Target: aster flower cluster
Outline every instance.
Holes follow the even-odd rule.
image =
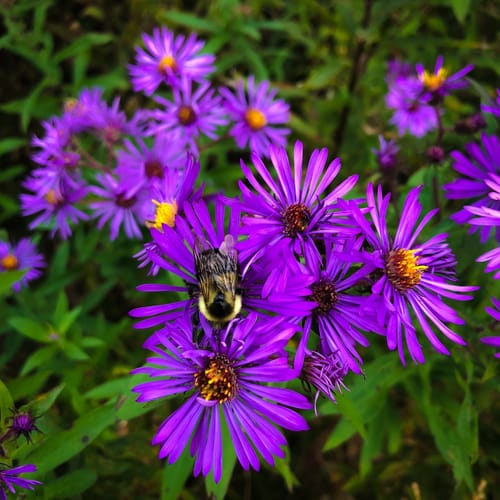
[[[424,241],[421,236],[426,224],[434,217],[436,210],[422,216],[419,200],[420,186],[407,194],[400,223],[394,235],[389,234],[388,213],[390,196],[369,184],[365,199],[351,198],[357,175],[339,179],[342,165],[339,157],[329,162],[327,149],[315,150],[306,160],[301,142],[296,142],[291,157],[282,146],[270,145],[267,161],[256,152],[251,153],[252,169],[243,161],[239,197],[214,196],[208,203],[203,196],[185,203],[183,213],[176,216],[173,224],[157,224],[151,228],[152,240],[137,257],[141,267],[150,266],[150,275],[163,270],[177,278],[172,282],[139,285],[139,290],[172,298],[165,303],[133,309],[129,314],[138,319],[137,329],[155,329],[143,346],[154,354],[135,373],[147,374],[151,379],[134,387],[140,403],[180,394],[184,402],[162,422],[152,442],[160,447],[159,456],[173,464],[187,446],[195,459],[194,474],[213,472],[216,481],[220,480],[222,467],[222,428],[227,428],[241,467],[259,469],[259,456],[272,466],[276,457],[282,457],[286,439],[279,428],[295,431],[308,429],[305,419],[297,411],[312,408],[306,396],[281,386],[286,382],[300,379],[316,410],[320,395],[335,401],[336,395],[346,388],[344,380],[348,373],[362,374],[362,349],[368,347],[370,335],[385,336],[389,350],[397,350],[404,364],[407,351],[415,363],[426,361],[419,338],[426,337],[437,352],[450,354],[437,332],[456,344],[466,343],[450,326],[464,323],[455,310],[445,300],[469,300],[476,287],[456,285],[455,269],[456,261],[443,233]]]
[[[109,224],[111,241],[116,239],[122,230],[128,238],[142,238],[142,229],[155,215],[163,203],[169,204],[193,177],[202,144],[204,148],[223,136],[225,130],[233,137],[239,149],[248,146],[266,156],[270,142],[285,145],[289,130],[283,127],[289,119],[289,106],[276,96],[277,91],[266,81],[258,83],[250,75],[247,86],[241,79],[233,87],[214,88],[207,78],[215,69],[215,55],[201,53],[204,43],[193,33],[189,37],[177,36],[164,27],[154,29],[152,36],[143,34],[144,48],[137,48],[135,63],[128,65],[132,86],[136,92],[143,92],[154,101],[154,108],[138,109],[130,120],[120,108],[120,99],[116,98],[108,105],[100,88],[84,89],[76,99],[68,100],[61,115],[43,122],[43,134],[33,139],[34,152],[32,157],[37,166],[23,184],[27,192],[21,195],[21,208],[23,215],[34,216],[29,229],[40,227],[49,228],[52,237],[57,233],[64,239],[70,237],[74,224],[95,219],[98,230]],[[176,207],[171,206],[169,211],[183,210],[179,199]],[[156,94],[164,88],[170,91],[170,96]],[[152,202],[153,191],[159,198]]]

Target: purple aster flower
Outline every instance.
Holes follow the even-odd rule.
[[[44,224],[52,225],[51,234],[52,238],[58,231],[63,239],[68,238],[71,234],[70,222],[75,224],[80,220],[88,220],[88,215],[74,206],[87,195],[88,190],[85,184],[69,184],[63,182],[57,189],[51,188],[46,188],[42,189],[43,184],[38,178],[29,178],[24,183],[24,187],[33,193],[20,195],[22,213],[26,216],[40,213],[29,225],[29,229],[33,229],[38,226]]]
[[[161,231],[155,228],[150,230],[156,247],[145,249],[151,261],[159,267],[176,275],[184,281],[184,285],[148,284],[139,286],[137,290],[149,292],[184,292],[186,298],[160,305],[141,307],[130,311],[130,316],[146,318],[135,325],[136,328],[144,328],[155,327],[183,316],[194,317],[196,323],[199,311],[215,324],[219,323],[224,324],[242,311],[261,311],[278,314],[289,317],[303,317],[314,305],[301,299],[308,293],[310,277],[304,274],[292,273],[286,268],[286,262],[277,249],[266,259],[243,259],[232,246],[239,239],[240,217],[236,208],[229,208],[216,198],[215,207],[215,218],[213,223],[207,206],[202,200],[184,205],[184,216],[175,219],[175,228],[164,224]],[[233,263],[236,268],[234,280],[225,274],[216,278],[223,281],[215,285],[218,289],[224,288],[223,284],[232,283],[234,289],[227,299],[235,304],[229,319],[220,320],[212,319],[205,291],[202,283],[211,278],[202,279],[196,256],[207,251],[213,253],[226,255],[231,257],[225,264]],[[276,266],[277,261],[284,263],[282,268]]]
[[[251,158],[256,170],[262,181],[258,180],[250,168],[241,160],[241,168],[246,179],[255,192],[253,192],[240,180],[239,185],[242,193],[240,207],[244,214],[242,234],[248,234],[248,239],[241,243],[241,253],[246,257],[260,252],[284,239],[292,250],[302,254],[304,245],[311,244],[313,239],[321,234],[342,232],[349,235],[348,228],[340,228],[335,224],[343,222],[342,214],[335,212],[337,199],[348,194],[357,181],[358,175],[350,176],[336,187],[332,189],[332,183],[341,169],[340,159],[336,158],[326,166],[328,152],[326,148],[313,151],[308,163],[303,181],[303,147],[301,141],[296,141],[294,148],[292,169],[285,148],[270,146],[271,169],[267,168],[258,154],[252,153]],[[277,181],[271,176],[275,169],[277,173]]]
[[[382,135],[379,135],[380,150],[372,149],[372,151],[377,157],[378,162],[379,166],[383,169],[388,169],[392,168],[396,165],[397,159],[397,154],[400,148],[396,143],[395,140],[391,139],[386,141]]]
[[[471,71],[475,67],[471,63],[452,75],[448,76],[448,70],[443,65],[443,58],[440,54],[437,58],[433,74],[426,70],[424,68],[421,64],[417,64],[416,67],[418,78],[426,90],[431,93],[433,99],[440,98],[440,99],[449,94],[453,91],[467,87],[468,83],[463,77]]]
[[[138,385],[132,391],[139,393],[138,402],[146,402],[176,394],[184,396],[184,403],[161,424],[152,445],[161,445],[159,457],[167,459],[168,463],[175,463],[189,442],[190,455],[195,456],[194,473],[207,475],[212,469],[216,483],[222,478],[222,449],[221,418],[226,422],[238,460],[244,469],[259,469],[260,465],[257,451],[268,464],[274,465],[274,457],[284,457],[285,438],[277,426],[294,431],[308,430],[307,421],[290,408],[309,409],[311,405],[304,396],[286,388],[268,386],[269,383],[283,382],[296,378],[297,372],[289,367],[285,346],[297,328],[277,318],[258,322],[255,314],[246,319],[234,322],[216,335],[206,327],[201,344],[192,343],[192,323],[180,321],[157,332],[155,344],[147,347],[156,355],[148,360],[149,365],[133,371],[148,374],[153,380]]]
[[[215,56],[208,54],[199,54],[204,45],[203,41],[198,40],[195,34],[191,34],[187,39],[182,35],[176,37],[164,27],[153,29],[153,36],[142,35],[147,52],[141,48],[136,48],[136,65],[128,65],[132,86],[135,91],[143,91],[147,95],[151,95],[163,82],[176,88],[180,83],[180,79],[185,78],[200,82],[215,69],[214,64]]]
[[[397,127],[399,135],[404,135],[406,131],[410,134],[416,137],[422,137],[430,131],[436,128],[438,122],[435,109],[429,104],[430,96],[423,94],[423,89],[422,84],[417,78],[407,78],[405,79],[398,79],[391,84],[386,99],[386,105],[390,108],[395,110],[391,122]]]
[[[227,124],[227,118],[224,110],[221,105],[221,97],[214,95],[214,91],[209,82],[203,82],[193,91],[191,80],[183,79],[180,86],[173,89],[173,101],[158,96],[153,99],[166,108],[162,110],[154,110],[150,112],[150,117],[158,123],[149,124],[148,135],[157,135],[166,133],[171,134],[172,132],[179,133],[181,140],[188,144],[194,154],[198,154],[198,149],[196,141],[200,135],[204,135],[215,141],[217,137],[217,127]]]
[[[496,102],[491,105],[481,105],[481,109],[486,112],[491,113],[496,116],[500,118],[500,89],[497,89],[497,93]]]
[[[24,276],[12,286],[14,291],[19,292],[21,288],[27,286],[28,282],[38,278],[42,275],[41,269],[45,267],[45,260],[43,255],[38,253],[35,245],[28,238],[22,238],[17,245],[12,245],[8,243],[0,241],[0,272],[16,270],[26,270]]]
[[[466,206],[465,208],[473,216],[469,222],[471,225],[481,227],[496,228],[496,234],[500,236],[500,210],[493,209],[486,206],[474,207],[476,206]],[[500,279],[500,246],[497,247],[480,256],[477,260],[479,262],[488,262],[485,271],[490,272],[495,271],[494,279]],[[492,175],[490,180],[485,181],[493,190],[490,194],[490,198],[496,200],[500,209],[500,180],[500,176]]]
[[[286,146],[286,137],[291,131],[287,128],[280,128],[274,126],[287,123],[290,117],[289,106],[282,99],[276,99],[277,89],[271,89],[268,80],[256,85],[253,76],[248,77],[248,89],[246,94],[244,82],[240,81],[237,86],[235,95],[227,87],[219,90],[224,99],[224,105],[230,116],[235,123],[229,134],[234,137],[238,147],[243,148],[249,143],[250,150],[263,157],[268,157],[270,144],[277,146]]]
[[[314,246],[306,247],[304,259],[306,268],[313,278],[308,295],[303,298],[314,304],[314,308],[304,320],[303,334],[296,353],[295,364],[296,369],[301,369],[310,335],[313,329],[319,334],[320,351],[326,355],[336,352],[341,357],[346,368],[357,373],[361,372],[359,365],[363,362],[356,350],[356,344],[368,347],[368,341],[360,331],[383,333],[381,327],[377,324],[375,316],[363,310],[363,304],[368,301],[368,297],[357,296],[352,291],[374,268],[370,263],[353,272],[352,264],[360,260],[360,249],[363,242],[362,238],[349,240],[341,243],[334,243],[326,237],[321,246],[324,250],[324,258]],[[348,259],[342,258],[349,255]]]
[[[13,434],[15,439],[22,435],[28,443],[32,442],[31,434],[36,431],[41,432],[39,428],[36,425],[36,421],[38,417],[34,417],[28,412],[20,412],[15,409],[11,418],[10,416],[11,421],[8,432]]]
[[[164,226],[175,227],[176,217],[184,215],[184,203],[193,202],[202,198],[203,186],[196,191],[194,185],[198,177],[200,165],[192,156],[188,155],[187,163],[184,170],[168,170],[162,180],[154,183],[150,193],[150,202],[145,202],[146,226],[162,232]],[[144,249],[133,256],[140,261],[139,269],[151,264],[149,275],[157,275],[161,268],[148,257],[151,252],[156,255],[161,255],[161,250],[154,241],[145,244]]]
[[[492,302],[494,307],[489,307],[489,306],[485,308],[486,312],[496,321],[500,322],[500,300],[492,297]],[[488,336],[480,339],[483,343],[494,346],[500,349],[500,336]],[[500,358],[500,352],[495,354],[495,357]]]
[[[392,85],[393,82],[400,79],[404,79],[409,78],[412,72],[412,68],[410,64],[406,62],[402,61],[398,59],[393,59],[387,63],[387,69],[386,80],[389,85]]]
[[[386,226],[390,194],[383,196],[380,185],[376,195],[371,184],[367,188],[367,201],[373,226],[368,223],[360,208],[355,203],[349,202],[354,216],[373,251],[373,262],[381,276],[372,287],[373,294],[381,297],[389,316],[386,333],[388,347],[392,350],[398,349],[401,360],[405,364],[404,346],[405,342],[413,361],[422,363],[425,361],[422,349],[418,339],[414,318],[436,351],[445,354],[450,353],[438,338],[431,324],[452,341],[464,345],[465,341],[445,324],[447,323],[460,324],[464,323],[455,310],[443,302],[443,297],[462,301],[472,299],[470,295],[461,294],[478,290],[477,286],[458,286],[447,283],[447,277],[451,274],[450,265],[454,260],[451,250],[445,243],[446,233],[437,234],[426,242],[416,242],[427,222],[436,214],[437,209],[431,211],[420,220],[421,208],[418,198],[422,186],[412,189],[407,196],[402,211],[399,224],[394,237],[390,236]]]
[[[51,119],[42,122],[44,129],[44,134],[42,138],[34,136],[32,140],[33,147],[38,149],[32,155],[33,161],[45,167],[50,166],[58,167],[65,166],[73,167],[79,162],[79,155],[69,148],[72,135],[70,126],[66,119],[58,117],[52,117]]]
[[[452,151],[450,155],[454,161],[453,167],[462,177],[442,186],[448,199],[457,199],[474,200],[471,206],[476,207],[485,207],[500,211],[500,201],[496,200],[489,196],[491,188],[487,183],[492,180],[492,175],[500,175],[500,142],[497,136],[482,134],[480,144],[470,143],[465,146],[466,155],[459,151]],[[472,217],[472,213],[470,207],[460,210],[450,217],[459,224],[469,223]],[[481,241],[485,243],[490,233],[491,226],[485,225],[480,230]],[[476,227],[472,226],[471,232],[475,231]]]
[[[150,191],[156,183],[161,182],[175,171],[180,171],[184,169],[186,164],[186,153],[183,142],[174,134],[171,134],[156,138],[153,145],[150,149],[141,138],[136,139],[137,145],[129,140],[124,140],[124,149],[118,152],[116,174],[122,179],[124,184],[129,184],[131,188],[138,185]]]
[[[116,97],[110,106],[103,106],[99,109],[96,109],[92,120],[93,132],[101,138],[104,142],[110,146],[115,144],[125,135],[130,135],[136,137],[142,135],[140,129],[134,120],[128,120],[124,112],[120,110],[120,98]]]
[[[0,470],[0,500],[7,500],[7,490],[16,495],[15,486],[24,489],[33,490],[35,485],[43,484],[39,481],[30,479],[19,478],[19,474],[31,472],[35,472],[37,469],[35,465],[30,464],[10,468],[10,469],[3,466],[4,468]]]
[[[64,108],[63,120],[67,123],[72,134],[76,134],[95,128],[97,123],[96,118],[100,116],[107,108],[106,102],[103,98],[103,89],[96,87],[88,89],[83,89],[77,98],[68,99],[65,101]]]
[[[333,352],[326,355],[319,351],[311,351],[306,354],[302,368],[300,377],[304,384],[308,390],[316,390],[314,401],[314,407],[315,415],[318,416],[317,407],[317,402],[321,394],[336,404],[335,393],[341,393],[343,389],[347,389],[342,379],[347,375],[348,369],[341,356],[338,352]]]
[[[145,221],[145,213],[144,204],[146,200],[147,192],[138,185],[134,188],[130,188],[121,180],[116,178],[112,175],[108,173],[96,176],[96,180],[100,183],[101,187],[93,186],[90,189],[93,194],[103,199],[102,200],[89,203],[89,208],[93,210],[93,218],[98,218],[97,228],[100,229],[110,220],[110,239],[113,240],[117,238],[122,224],[127,238],[141,238],[142,234],[140,229],[138,223]]]

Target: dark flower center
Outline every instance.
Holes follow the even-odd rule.
[[[313,311],[317,314],[327,314],[332,308],[336,302],[338,297],[336,293],[334,285],[331,281],[323,279],[311,285],[311,289],[312,293],[308,298],[309,300],[317,303],[317,308]]]
[[[164,177],[164,170],[162,165],[161,162],[155,159],[156,160],[147,161],[145,164],[145,172],[146,176],[150,179],[154,177],[158,178],[159,179],[163,179]]]
[[[237,390],[237,376],[232,364],[226,356],[217,354],[214,358],[210,359],[207,368],[194,374],[195,380],[194,385],[199,389],[201,397],[208,401],[217,401],[221,404],[231,400],[235,397]]]
[[[311,218],[311,213],[308,207],[303,203],[296,203],[287,207],[282,214],[284,226],[283,233],[289,237],[296,237],[298,233],[302,233],[307,227]]]
[[[391,251],[386,255],[385,262],[385,268],[387,276],[392,285],[400,292],[406,291],[414,287],[420,283],[422,274],[428,267],[424,265],[418,265],[418,257],[414,254],[419,250],[396,249]]]
[[[116,205],[123,208],[128,208],[132,207],[135,203],[136,201],[136,197],[134,196],[130,197],[126,197],[124,193],[122,193],[117,196],[116,201]]]
[[[196,118],[196,114],[191,106],[184,105],[179,108],[177,113],[178,119],[181,124],[185,126],[190,125],[195,122]]]

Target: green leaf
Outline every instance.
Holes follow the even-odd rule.
[[[84,394],[85,398],[93,399],[112,398],[122,395],[129,390],[131,381],[131,377],[127,376],[106,382],[90,390]]]
[[[11,411],[14,407],[14,403],[11,395],[6,385],[0,379],[0,429],[3,429],[3,424],[4,426],[5,421],[11,413]]]
[[[351,422],[345,418],[342,418],[336,425],[334,429],[326,441],[323,447],[323,451],[328,451],[335,448],[339,446],[346,441],[356,434],[356,430]]]
[[[460,23],[463,24],[468,13],[470,8],[470,0],[450,0],[451,6],[454,12],[455,16]]]
[[[221,29],[218,25],[211,21],[196,16],[190,13],[172,10],[166,10],[161,13],[158,20],[162,22],[169,21],[175,24],[187,27],[198,32],[208,32],[213,33]]]
[[[73,498],[90,488],[97,481],[97,475],[95,471],[90,469],[80,469],[43,484],[43,500],[59,500],[63,498]]]
[[[20,333],[25,336],[36,341],[46,343],[52,342],[51,336],[52,330],[48,327],[28,318],[16,317],[8,319],[8,323]]]
[[[59,334],[64,335],[68,330],[74,322],[81,312],[81,307],[76,307],[76,308],[66,313],[61,320],[60,323],[55,325],[56,330]]]
[[[41,416],[50,409],[64,388],[66,384],[60,384],[53,389],[47,392],[36,397],[36,399],[20,408],[20,410],[25,411],[29,411],[35,416]]]
[[[54,345],[50,345],[37,350],[30,356],[26,360],[20,372],[20,376],[25,376],[34,369],[39,367],[43,365],[54,357],[58,348]]]
[[[10,271],[0,273],[0,295],[4,295],[12,292],[12,286],[21,279],[27,271],[25,270],[16,270]]]
[[[112,405],[107,405],[93,409],[75,421],[70,429],[49,436],[31,453],[27,456],[27,463],[33,463],[37,464],[37,477],[51,471],[85,449],[103,430],[112,425],[116,418],[114,409]]]
[[[5,138],[0,141],[0,155],[4,154],[17,149],[27,144],[27,140],[23,138],[12,137],[10,138]]]
[[[114,36],[110,34],[102,33],[86,33],[65,47],[54,55],[53,60],[54,63],[58,63],[66,59],[78,56],[81,53],[86,51],[92,47],[98,45],[103,45],[113,40]]]
[[[275,468],[280,474],[284,480],[288,491],[292,492],[293,488],[300,485],[300,483],[296,476],[293,473],[290,467],[290,451],[287,445],[285,448],[286,453],[284,458],[282,459],[279,458],[275,459]]]
[[[68,300],[64,290],[61,290],[59,294],[54,312],[52,317],[54,325],[59,325],[62,321],[68,310]]]
[[[161,500],[178,500],[186,482],[192,473],[194,462],[194,457],[191,457],[188,450],[188,447],[186,447],[180,457],[172,464],[165,463],[162,476],[161,496]]]
[[[89,359],[88,354],[83,351],[79,346],[72,342],[68,341],[64,341],[61,345],[63,352],[71,359],[77,361],[85,361]]]

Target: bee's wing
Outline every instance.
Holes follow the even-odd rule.
[[[227,256],[231,259],[234,259],[237,263],[237,250],[233,247],[235,247],[235,241],[233,236],[229,234],[225,236],[224,240],[222,243],[219,248],[219,250],[222,254]]]

